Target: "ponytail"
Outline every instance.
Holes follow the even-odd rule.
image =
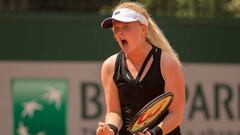
[[[159,28],[156,23],[155,23],[151,17],[148,18],[149,24],[148,24],[147,41],[149,42],[153,45],[157,47],[162,49],[162,50],[167,52],[176,59],[177,62],[180,66],[181,64],[181,63],[179,59],[177,54],[174,49],[173,49],[168,41],[161,30]]]

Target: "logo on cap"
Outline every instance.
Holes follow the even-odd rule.
[[[119,11],[118,11],[113,14],[116,15],[117,15],[121,12]]]

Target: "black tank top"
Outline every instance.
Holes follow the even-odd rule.
[[[119,134],[122,135],[131,135],[131,133],[127,130],[129,125],[131,121],[139,110],[145,105],[157,96],[164,93],[164,85],[165,83],[161,73],[160,65],[161,53],[162,53],[161,49],[157,48],[153,46],[151,50],[148,54],[144,61],[144,62],[135,80],[127,68],[125,61],[126,59],[124,53],[121,51],[118,53],[115,65],[115,72],[113,78],[117,86],[119,94],[120,100],[123,125],[121,129]],[[153,60],[149,69],[140,82],[139,80],[146,65],[151,57],[153,57]],[[167,112],[165,116],[161,119],[158,121],[161,122],[168,112]],[[176,134],[171,134],[174,135],[178,135]],[[179,132],[180,134],[180,129]]]

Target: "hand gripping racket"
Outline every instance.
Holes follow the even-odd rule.
[[[174,97],[175,96],[171,93],[173,92],[167,92],[165,93],[160,95],[152,100],[147,104],[136,114],[134,118],[131,122],[128,130],[133,134],[135,134],[144,130],[151,127],[161,117],[168,108],[172,102]]]

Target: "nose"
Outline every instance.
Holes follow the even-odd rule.
[[[119,37],[121,39],[125,39],[125,35],[124,32],[119,32],[118,38]]]
[[[120,29],[116,32],[115,31],[115,35],[120,38],[124,38],[125,37],[125,33],[124,30]]]
[[[123,29],[119,29],[118,34],[120,35],[124,35],[124,30]]]

